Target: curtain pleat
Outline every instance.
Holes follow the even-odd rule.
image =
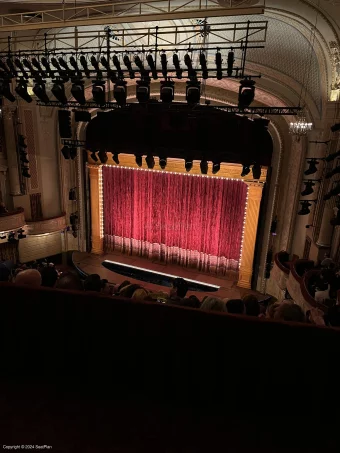
[[[247,192],[247,185],[241,181],[179,174],[104,166],[103,171],[105,248],[108,251],[118,250],[129,254],[134,254],[164,261],[197,268],[202,271],[224,273],[228,270],[238,270]]]

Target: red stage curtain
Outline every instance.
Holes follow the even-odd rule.
[[[197,176],[192,175],[104,166],[103,173],[104,219],[105,249],[109,251],[117,250],[183,265],[194,266],[203,271],[225,273],[226,270],[238,270],[247,192],[247,185],[241,181]]]

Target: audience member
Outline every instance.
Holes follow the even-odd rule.
[[[206,296],[203,300],[200,308],[203,310],[210,311],[226,312],[226,306],[222,299],[216,297],[210,296]]]
[[[138,288],[140,289],[135,290],[131,298],[132,299],[138,301],[142,301],[146,299],[148,297],[149,293],[146,289],[142,288]]]
[[[173,281],[172,285],[173,285],[170,291],[170,298],[175,298],[177,297],[182,299],[186,296],[188,289],[188,285],[186,281],[182,278],[175,278]]]
[[[86,277],[84,284],[84,289],[85,291],[89,291],[100,292],[102,288],[102,284],[100,276],[97,274],[91,274]]]
[[[247,295],[243,297],[243,301],[245,306],[245,311],[248,316],[254,316],[258,317],[260,314],[260,305],[256,296],[252,295]]]
[[[226,306],[228,313],[233,314],[244,314],[245,310],[245,306],[243,300],[239,299],[230,299],[226,304]]]
[[[40,272],[42,280],[41,285],[41,286],[46,287],[54,287],[58,279],[58,273],[56,269],[54,267],[48,266],[49,267],[45,267],[41,268]]]
[[[28,270],[23,270],[17,274],[16,278],[15,279],[15,284],[20,285],[37,286],[41,286],[42,279],[41,275],[39,271],[35,269],[26,269]]]
[[[82,291],[84,290],[83,284],[79,276],[69,272],[65,272],[67,273],[62,273],[56,284],[56,288],[59,289],[64,289]]]
[[[113,289],[114,294],[119,294],[120,290],[121,290],[126,286],[130,285],[130,281],[126,280],[125,280],[120,284],[118,284],[114,286],[114,291]]]
[[[318,289],[320,288],[316,288],[315,294],[314,299],[315,297],[316,302],[320,303],[324,303],[326,299],[329,299],[330,295],[330,285],[327,285],[325,289],[323,290]]]
[[[305,322],[305,316],[300,306],[289,301],[285,301],[280,304],[279,305],[275,311],[274,315],[274,319],[277,320],[283,321],[300,322]]]
[[[329,266],[334,264],[334,262],[330,257],[328,253],[325,253],[324,256],[324,258],[321,263],[321,267],[328,268]]]
[[[135,291],[139,289],[142,289],[141,285],[135,284],[130,284],[126,286],[125,286],[120,290],[119,295],[122,297],[131,298]]]

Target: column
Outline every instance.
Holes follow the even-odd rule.
[[[91,252],[97,254],[103,254],[103,243],[102,220],[103,215],[102,210],[103,209],[102,202],[102,187],[101,166],[97,165],[88,165],[90,184],[91,217],[91,233],[92,247]]]
[[[7,208],[7,198],[6,183],[6,179],[7,167],[2,165],[0,165],[0,201],[4,202]]]
[[[15,128],[14,121],[16,121],[16,111],[11,108],[7,106],[3,108],[3,120],[5,136],[7,156],[7,159],[9,178],[11,195],[13,196],[22,195],[19,174],[17,152],[16,132]]]
[[[238,286],[244,288],[250,289],[253,270],[254,255],[260,207],[263,185],[256,183],[248,183],[248,202],[244,228],[243,248],[242,252],[241,263],[239,271],[239,275]]]

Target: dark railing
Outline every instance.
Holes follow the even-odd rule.
[[[314,268],[314,262],[310,260],[302,259],[298,259],[290,264],[291,273],[297,281],[301,283],[303,277],[306,272]]]
[[[289,274],[290,270],[289,255],[286,251],[281,251],[277,253],[276,253],[274,257],[275,264],[279,267],[280,270],[287,274]]]

